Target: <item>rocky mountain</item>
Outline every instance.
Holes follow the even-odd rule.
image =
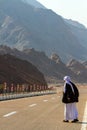
[[[21,0],[0,0],[0,44],[7,45],[14,48],[14,47],[20,50],[22,50],[28,48],[34,48],[38,51],[43,51],[45,52],[47,56],[49,56],[53,53],[55,53],[61,57],[62,61],[67,62],[69,59],[74,58],[80,60],[86,60],[87,58],[87,50],[84,46],[79,40],[77,36],[75,35],[71,29],[66,23],[62,17],[53,12],[53,11],[42,7],[40,8],[35,6],[37,1],[34,1],[34,5],[32,1],[30,5],[29,3],[31,0],[27,0],[28,2],[28,3],[23,1]]]
[[[43,75],[35,66],[28,62],[24,60],[20,60],[20,59],[14,56],[7,54],[5,55],[0,55],[0,84],[6,82],[9,84],[13,83],[16,84],[36,84],[43,85],[47,85],[47,84]]]
[[[82,63],[84,64],[83,65],[87,68],[87,61],[86,61]]]
[[[58,55],[54,53],[52,54],[50,58],[43,52],[36,51],[35,49],[26,49],[22,51],[20,51],[14,48],[12,50],[10,47],[4,46],[1,45],[0,48],[0,55],[8,54],[16,57],[22,60],[23,60],[27,61],[31,63],[38,68],[39,71],[42,72],[48,84],[49,83],[58,83],[63,81],[63,77],[66,75],[70,75],[74,81],[79,82],[87,82],[86,79],[87,75],[87,71],[86,67],[84,67],[83,63],[79,63],[81,62],[75,60],[71,60],[66,66],[65,62],[64,64]],[[82,74],[85,73],[85,75]]]
[[[23,58],[29,61],[37,67],[44,75],[48,83],[49,82],[55,82],[62,81],[62,80],[65,74],[66,76],[68,73],[74,77],[74,73],[66,67],[66,65],[61,61],[60,57],[56,54],[52,54],[50,58],[43,52],[39,52],[34,50],[34,49],[27,49],[23,51],[26,55],[26,58]]]
[[[70,75],[73,75],[72,72],[67,69],[65,65],[57,55],[55,54],[52,55],[50,59],[44,52],[35,51],[37,50],[33,49],[26,49],[22,51],[20,51],[14,48],[14,49],[9,48],[11,47],[3,46],[1,44],[0,49],[0,55],[9,54],[19,58],[20,59],[25,60],[31,63],[39,69],[41,73],[42,72],[43,73],[45,78],[47,82],[55,82],[61,80],[62,80],[63,76],[67,74],[68,73],[70,73]]]
[[[87,28],[83,25],[75,21],[70,20],[65,20],[67,24],[68,22],[67,26],[68,25],[72,32],[78,39],[80,44],[83,45],[87,50]]]
[[[81,82],[86,82],[87,78],[87,69],[86,64],[84,64],[74,59],[72,59],[67,65],[68,68],[74,72],[77,76],[78,81]]]

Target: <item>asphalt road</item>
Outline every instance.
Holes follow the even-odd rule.
[[[77,106],[79,113],[79,122],[77,123],[64,123],[63,120],[63,115],[64,105],[61,101],[62,96],[62,92],[60,91],[59,93],[59,88],[57,94],[46,95],[33,97],[26,98],[14,100],[2,101],[0,103],[0,130],[87,130],[87,110],[85,109],[87,97],[87,87],[80,87],[79,89],[80,93],[80,97],[79,102],[77,105]]]

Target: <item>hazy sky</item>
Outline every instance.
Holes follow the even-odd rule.
[[[51,9],[57,13],[58,14],[64,17],[64,18],[71,19],[77,21],[81,23],[87,27],[87,0],[36,0],[38,1],[42,4],[49,9]]]

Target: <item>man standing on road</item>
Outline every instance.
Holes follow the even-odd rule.
[[[79,93],[77,88],[73,82],[72,84],[70,77],[69,76],[65,76],[64,79],[65,83],[64,84],[64,88],[62,102],[65,103],[64,108],[64,118],[63,122],[69,122],[70,119],[72,123],[77,122],[78,122],[78,112],[76,106],[76,102],[78,102]]]

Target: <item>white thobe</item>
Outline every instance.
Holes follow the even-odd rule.
[[[69,104],[65,104],[64,107],[64,120],[73,120],[78,118],[78,112],[76,107],[76,103],[67,103]]]

